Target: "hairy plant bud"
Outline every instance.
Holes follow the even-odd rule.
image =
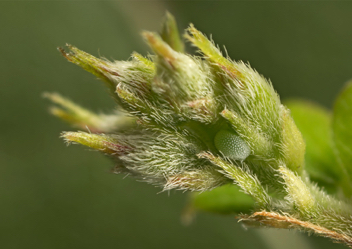
[[[54,114],[80,128],[87,129],[93,133],[63,133],[63,137],[68,141],[76,142],[106,153],[115,158],[116,163],[126,172],[150,183],[160,185],[165,189],[175,188],[201,191],[214,188],[228,181],[229,174],[221,171],[217,162],[226,161],[226,165],[236,168],[238,163],[242,163],[257,175],[258,180],[266,184],[276,179],[276,187],[281,188],[276,171],[283,165],[300,174],[303,168],[304,144],[302,138],[287,110],[281,103],[277,94],[270,83],[247,64],[226,58],[216,46],[191,24],[184,37],[198,48],[201,56],[192,56],[184,52],[184,44],[177,30],[176,21],[168,14],[160,34],[144,31],[142,36],[155,54],[146,58],[134,52],[130,61],[111,61],[96,58],[68,44],[69,53],[60,48],[61,53],[69,60],[103,80],[109,88],[121,111],[108,116],[97,115],[55,94],[47,94],[47,97],[60,106],[52,109]],[[196,156],[204,153],[221,159],[217,160]]]
[[[186,30],[185,38],[199,50],[199,56],[193,56],[185,53],[183,41],[180,37],[174,18],[168,13],[161,33],[143,32],[143,37],[155,54],[147,57],[134,52],[129,61],[112,61],[97,58],[68,44],[68,53],[63,48],[58,49],[66,59],[93,74],[104,81],[117,105],[117,110],[110,114],[96,114],[55,93],[47,93],[43,95],[57,105],[50,109],[51,113],[86,132],[63,132],[62,136],[67,143],[78,143],[106,154],[115,161],[114,173],[125,173],[138,179],[160,187],[165,191],[172,189],[195,191],[201,192],[217,188],[208,195],[200,195],[201,204],[190,206],[189,210],[199,208],[229,213],[247,208],[258,211],[250,215],[243,214],[240,220],[246,220],[247,224],[258,223],[279,228],[298,228],[314,232],[352,246],[352,209],[350,203],[327,194],[310,181],[304,168],[305,143],[288,110],[281,102],[271,83],[247,64],[224,57],[218,47],[192,25]],[[352,93],[350,84],[338,100],[333,120],[334,146],[327,141],[322,145],[320,141],[321,133],[311,134],[309,141],[315,146],[313,159],[317,164],[320,155],[334,147],[336,156],[335,162],[342,166],[331,171],[328,163],[322,175],[310,165],[310,171],[327,183],[331,184],[329,172],[340,173],[332,189],[345,194],[346,200],[351,197],[352,189],[350,184],[351,174],[351,147],[350,138]],[[307,119],[308,114],[301,117],[306,123],[315,122],[314,127],[323,121],[323,131],[328,131],[330,117],[324,113],[323,117],[319,114]],[[240,191],[250,196],[250,200],[241,198]]]

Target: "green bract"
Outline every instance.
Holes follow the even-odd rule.
[[[190,55],[184,52],[184,43],[180,38],[174,18],[169,13],[161,33],[143,32],[143,37],[154,53],[146,58],[135,52],[129,61],[112,61],[96,58],[68,44],[69,52],[59,49],[66,58],[104,81],[118,105],[118,111],[108,115],[93,113],[56,94],[45,95],[60,107],[51,108],[52,113],[87,132],[65,132],[61,135],[68,142],[76,142],[105,153],[115,161],[115,173],[126,173],[146,182],[160,186],[165,190],[176,189],[196,191],[206,191],[228,184],[237,184],[236,189],[224,186],[211,194],[204,193],[193,197],[193,209],[208,210],[222,213],[258,211],[240,218],[249,222],[261,222],[269,226],[288,228],[295,227],[311,231],[350,244],[352,232],[351,205],[337,199],[337,192],[350,198],[352,165],[351,144],[351,86],[347,88],[337,102],[332,122],[334,131],[332,142],[326,141],[327,135],[323,133],[324,142],[319,142],[322,137],[307,126],[312,123],[322,131],[329,130],[330,116],[325,112],[303,107],[300,102],[293,104],[295,115],[304,132],[305,139],[310,146],[307,155],[307,172],[304,168],[305,143],[287,107],[282,104],[271,83],[247,64],[224,57],[216,45],[192,25],[186,30],[185,39],[198,49],[198,56]],[[309,181],[309,173],[320,183],[328,187],[334,196],[328,195]],[[238,187],[253,199],[244,198]],[[338,169],[329,168],[336,162]],[[306,123],[305,115],[309,116]]]

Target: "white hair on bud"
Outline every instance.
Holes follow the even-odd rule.
[[[215,170],[211,170],[212,164],[206,160],[200,160],[196,155],[200,151],[194,144],[190,142],[183,137],[178,135],[155,132],[153,133],[149,132],[142,135],[126,136],[124,137],[120,136],[120,140],[126,141],[126,144],[134,148],[132,151],[125,155],[119,156],[119,159],[125,168],[144,181],[154,184],[160,185],[167,189],[175,188],[180,189],[184,189],[195,190],[205,190],[213,188],[220,185],[227,179]],[[190,176],[204,176],[200,182]],[[210,177],[211,173],[214,176]]]

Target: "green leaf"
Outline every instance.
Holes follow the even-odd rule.
[[[232,164],[232,163],[225,160],[219,157],[216,157],[211,154],[205,152],[198,154],[198,157],[207,159],[217,166],[221,168],[224,172],[226,176],[234,181],[234,183],[238,185],[244,192],[252,197],[256,202],[257,208],[262,209],[270,209],[272,204],[272,199],[268,194],[266,190],[256,176],[250,172],[246,164],[242,162],[242,166]]]
[[[68,144],[73,143],[78,143],[91,148],[111,155],[115,155],[119,153],[124,153],[131,150],[133,148],[120,144],[120,142],[116,138],[110,135],[86,133],[87,132],[63,132],[61,136],[65,139]]]
[[[183,53],[184,51],[184,44],[180,37],[178,30],[177,24],[175,20],[174,16],[168,12],[167,11],[165,20],[162,27],[161,36],[164,41],[175,51]]]
[[[222,69],[233,78],[237,78],[242,79],[243,76],[234,63],[233,63],[222,55],[221,51],[217,48],[215,44],[199,31],[191,24],[189,28],[188,27],[187,32],[184,37],[189,40],[194,46],[198,47],[201,52],[205,55],[205,58]]]
[[[341,173],[341,169],[337,165],[333,151],[333,148],[331,138],[331,113],[323,107],[308,101],[300,100],[292,100],[285,103],[291,111],[291,114],[306,143],[305,167],[312,180],[322,185],[327,189],[333,191],[339,180]]]
[[[70,52],[66,52],[63,48],[59,47],[58,49],[65,58],[69,61],[79,66],[85,70],[91,73],[105,82],[112,94],[115,92],[116,84],[109,79],[108,75],[116,75],[116,72],[111,71],[107,61],[102,59],[97,58],[73,46],[69,44],[66,44]]]
[[[339,164],[345,172],[343,181],[345,184],[345,191],[347,188],[351,189],[352,169],[352,81],[350,81],[338,97],[335,103],[334,108],[332,123],[333,133],[333,140],[335,147],[335,153],[338,160]],[[352,191],[349,190],[351,196]],[[338,167],[338,165],[335,166]]]
[[[311,191],[302,178],[286,167],[281,166],[278,171],[279,171],[281,176],[284,181],[285,185],[285,189],[288,194],[287,199],[288,201],[293,203],[298,210],[303,215],[306,213],[310,213],[315,207],[315,196],[312,195]]]
[[[200,193],[195,192],[191,194],[191,206],[197,210],[221,214],[247,213],[254,207],[254,200],[249,196],[243,193],[238,186],[231,184],[227,184],[212,190]]]

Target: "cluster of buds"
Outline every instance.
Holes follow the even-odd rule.
[[[57,94],[46,94],[57,106],[52,108],[52,113],[80,128],[88,132],[63,132],[62,137],[68,142],[80,143],[109,155],[116,163],[116,173],[125,172],[149,183],[161,186],[166,190],[175,189],[198,191],[209,190],[229,182],[236,181],[250,195],[261,195],[257,199],[264,206],[270,202],[270,197],[265,194],[265,189],[281,191],[283,187],[277,172],[281,168],[289,169],[299,175],[303,173],[305,144],[287,108],[280,103],[279,97],[273,88],[272,84],[247,64],[233,61],[223,56],[219,48],[191,24],[183,37],[198,49],[199,55],[195,56],[185,53],[183,39],[180,38],[174,18],[169,13],[160,33],[143,32],[142,36],[155,54],[145,57],[134,52],[129,61],[111,61],[94,57],[68,44],[68,52],[61,48],[59,49],[65,58],[93,74],[105,82],[118,106],[118,111],[108,115],[96,114],[77,105]]]

